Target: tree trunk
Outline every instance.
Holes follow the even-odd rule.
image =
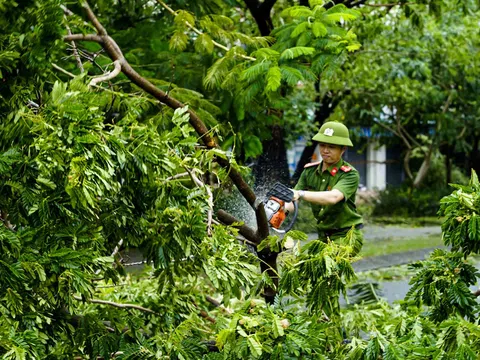
[[[245,3],[256,22],[261,35],[266,36],[270,35],[273,28],[273,24],[270,13],[273,7],[277,0],[265,0],[261,3],[257,0],[244,0]]]
[[[290,178],[289,173],[287,157],[282,127],[275,125],[272,128],[272,138],[269,140],[263,141],[263,153],[259,158],[254,168],[256,188],[260,188],[264,187],[268,189],[272,185],[276,182],[279,181],[285,184],[288,184]]]
[[[279,181],[285,184],[289,183],[290,175],[289,177],[288,163],[284,138],[283,135],[283,129],[277,125],[271,127],[272,139],[262,141],[263,151],[254,168],[254,172],[257,187],[270,187],[274,182]],[[262,36],[268,36],[273,29],[273,25],[270,14],[273,6],[277,0],[265,0],[261,3],[257,0],[244,0],[244,1],[255,20],[257,24],[259,31]]]
[[[414,180],[410,167],[410,163],[411,149],[408,149],[404,156],[403,163],[404,169],[406,174],[409,179],[413,181]]]
[[[273,304],[276,294],[276,288],[278,288],[278,276],[277,261],[278,253],[269,251],[270,250],[265,250],[259,253],[258,252],[258,257],[263,260],[260,265],[262,273],[266,271],[269,276],[272,280],[274,284],[275,288],[269,286],[265,286],[263,290],[263,296],[267,304]]]
[[[430,148],[424,159],[418,172],[413,183],[413,187],[418,189],[425,178],[428,172],[431,163],[431,159],[433,151],[433,147],[430,147]]]
[[[468,157],[467,166],[467,171],[470,172],[472,168],[476,173],[480,175],[480,150],[479,148],[480,136],[474,136],[474,139],[472,143],[472,149]]]
[[[315,150],[317,144],[318,143],[314,142],[312,144],[305,146],[305,147],[302,152],[301,156],[297,164],[296,169],[290,181],[291,184],[293,185],[297,183],[303,170],[305,165],[310,162]]]
[[[445,159],[446,175],[446,186],[448,187],[449,184],[452,183],[452,158],[451,160],[452,150],[450,146],[449,146],[445,155]]]
[[[440,153],[445,156],[445,167],[446,171],[445,178],[445,184],[447,188],[450,183],[452,183],[452,164],[454,156],[454,152],[455,144],[449,144],[448,142],[444,142],[440,144],[439,149]]]

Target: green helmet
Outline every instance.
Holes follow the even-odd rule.
[[[336,122],[330,121],[332,122],[327,122],[322,125],[318,133],[314,136],[312,140],[319,142],[343,146],[353,146],[349,136],[349,131],[347,127],[342,123]]]

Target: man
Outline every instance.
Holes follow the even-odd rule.
[[[353,244],[353,254],[358,254],[363,244],[363,235],[360,230],[363,226],[362,216],[357,212],[355,202],[356,193],[359,183],[359,172],[341,158],[349,145],[353,146],[349,136],[348,127],[338,122],[328,122],[323,124],[318,134],[311,139],[319,143],[322,161],[306,164],[298,182],[294,188],[294,200],[306,201],[310,203],[314,215],[317,220],[317,227],[320,240],[327,242],[344,238],[349,230],[353,227],[356,240]]]

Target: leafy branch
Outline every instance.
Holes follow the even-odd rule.
[[[97,34],[76,34],[64,36],[64,41],[91,41],[100,43],[112,60],[116,61],[120,64],[122,72],[135,84],[154,97],[174,110],[184,108],[185,104],[182,103],[157,87],[134,70],[125,58],[121,50],[115,41],[110,37],[105,29],[95,15],[85,0],[82,4],[87,14],[87,16],[97,31]],[[258,231],[260,236],[265,236],[268,232],[268,222],[266,218],[265,211],[262,203],[258,201],[256,195],[245,181],[239,171],[234,167],[230,163],[227,158],[217,157],[217,163],[226,170],[230,178],[250,205],[254,208],[257,217]],[[196,112],[188,108],[189,121],[192,126],[199,135],[208,149],[216,149],[218,146],[215,140],[210,134],[209,130],[205,125]]]
[[[78,296],[73,296],[74,299],[78,301],[85,301],[91,303],[106,305],[107,305],[123,309],[134,309],[139,310],[145,312],[152,313],[158,315],[155,311],[152,310],[138,305],[132,304],[123,304],[110,301],[103,300],[97,299],[83,299],[82,297]]]
[[[189,21],[185,20],[185,25],[193,31],[198,35],[202,36],[205,33],[198,29],[192,24]],[[177,17],[178,15],[175,11],[162,1],[161,0],[157,0],[157,2],[174,16]],[[229,48],[224,45],[219,43],[214,40],[212,40],[213,45],[227,52],[230,50]],[[253,61],[257,60],[256,59],[256,58],[249,56],[241,54],[238,54],[238,56],[246,60]]]
[[[89,86],[94,86],[101,82],[110,80],[114,78],[121,73],[121,64],[119,60],[115,60],[114,63],[114,70],[101,76],[95,77],[90,81]]]

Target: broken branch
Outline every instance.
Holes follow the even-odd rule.
[[[222,223],[228,225],[232,225],[238,228],[240,234],[257,245],[261,242],[261,240],[258,235],[257,232],[227,212],[223,210],[218,210],[217,216]]]
[[[64,36],[64,41],[70,41],[68,42],[75,41],[91,41],[103,44],[103,40],[100,36],[93,34],[70,34],[72,35],[68,35]]]
[[[121,71],[121,61],[119,60],[115,60],[114,63],[115,67],[114,70],[104,75],[92,78],[92,79],[89,84],[89,86],[94,86],[101,82],[110,80],[116,77]]]
[[[145,312],[156,314],[159,315],[154,311],[152,310],[138,305],[132,304],[125,304],[117,303],[110,301],[95,299],[85,299],[86,302],[99,304],[112,306],[115,307],[125,309],[130,309],[128,308],[139,310]],[[82,297],[78,296],[73,296],[74,299],[78,301],[83,301]]]

